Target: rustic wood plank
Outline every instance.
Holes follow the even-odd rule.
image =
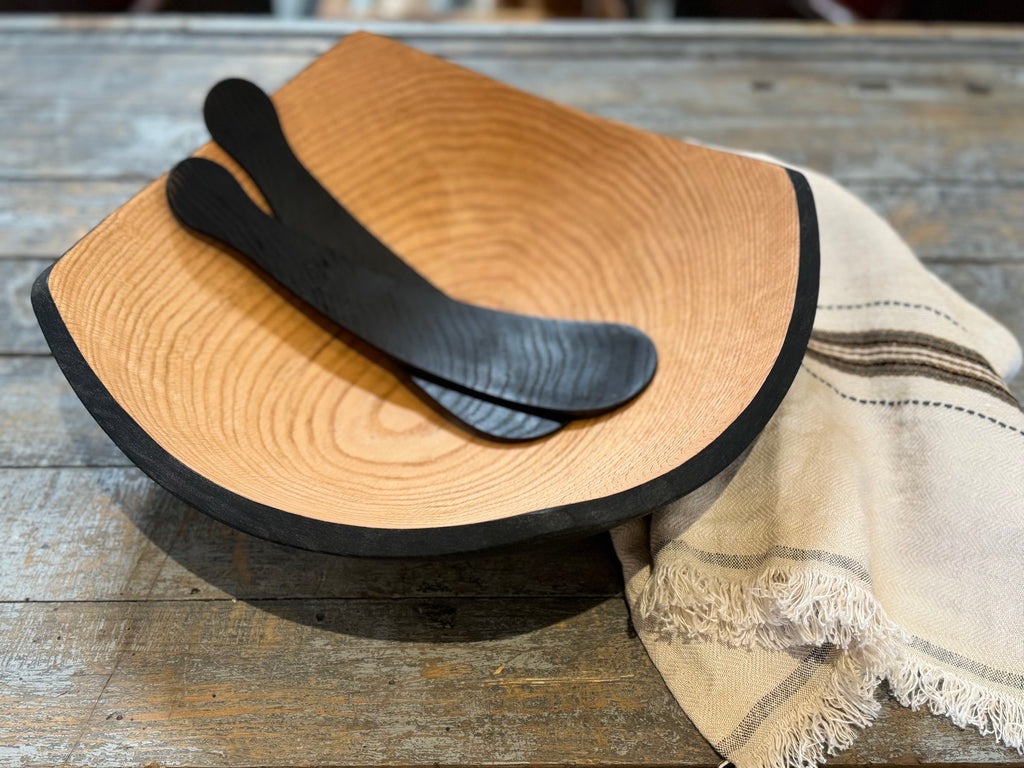
[[[601,599],[620,592],[620,571],[606,536],[494,555],[426,560],[379,560],[343,558],[284,547],[243,534],[185,506],[134,468],[0,470],[0,520],[7,535],[0,542],[0,601],[165,600],[392,597],[433,596],[443,597],[570,596],[578,600]]]
[[[96,424],[74,394],[51,357],[0,357],[0,467],[37,466],[125,466],[128,461]]]
[[[52,261],[41,259],[26,259],[13,261],[0,261],[0,354],[46,354],[48,349],[37,324],[31,307],[30,296],[31,287],[38,274]]]
[[[95,766],[207,764],[212,766],[307,765],[567,764],[715,766],[719,761],[676,705],[629,627],[624,601],[616,597],[594,605],[547,599],[280,600],[276,601],[21,603],[0,604],[0,619],[9,636],[0,654],[0,674],[6,683],[0,695],[0,732],[18,736],[1,739],[0,757],[11,763],[49,764],[64,761]],[[887,704],[881,722],[834,762],[838,764],[1024,762],[1024,758],[972,732],[960,732],[942,720]],[[512,632],[526,615],[530,630]]]
[[[196,602],[12,604],[0,606],[3,625],[13,630],[0,658],[5,681],[0,728],[19,737],[4,757],[39,764],[63,761],[94,766],[202,763],[212,765],[378,765],[475,764],[485,755],[491,764],[563,764],[567,755],[583,763],[648,763],[652,754],[669,755],[674,763],[713,765],[716,758],[675,705],[629,628],[624,603],[619,597],[594,606],[575,604],[576,615],[566,618],[567,601],[509,599],[365,601]],[[510,633],[525,614],[530,616],[531,631]],[[644,738],[637,738],[636,722],[644,722]]]
[[[792,55],[793,46],[801,46],[803,55],[825,48],[869,52],[895,59],[915,58],[941,44],[951,57],[996,58],[1003,54],[1018,55],[1017,47],[1024,39],[1024,27],[1004,25],[991,25],[879,23],[868,25],[835,25],[822,22],[794,21],[705,21],[693,18],[674,25],[606,20],[547,21],[543,24],[399,21],[299,19],[285,20],[254,15],[69,15],[23,14],[0,17],[0,31],[18,34],[16,40],[33,47],[39,40],[76,45],[91,41],[125,40],[130,46],[140,32],[170,47],[202,46],[204,38],[215,36],[248,43],[255,41],[282,48],[318,40],[332,41],[351,32],[363,30],[428,45],[469,44],[497,50],[534,43],[551,54],[550,41],[558,41],[557,51],[576,46],[597,46],[617,52],[624,43],[633,43],[638,51],[660,50],[659,43],[671,46],[668,50],[677,55],[680,42],[696,57],[706,56],[705,43],[762,57],[774,46]]]
[[[5,93],[5,107],[11,127],[0,140],[0,177],[25,179],[102,176],[108,179],[154,177],[209,139],[201,118],[202,101],[208,88],[222,78],[245,73],[274,90],[314,58],[309,55],[278,55],[266,49],[253,58],[224,56],[215,45],[208,50],[183,56],[177,51],[145,53],[117,47],[104,51],[68,52],[49,50],[44,45],[35,52],[8,47],[0,34],[0,91]],[[66,72],[89,71],[89,78],[67,78]]]
[[[1024,224],[1016,213],[1024,209],[1024,187],[933,181],[912,184],[879,180],[852,181],[846,185],[887,218],[906,239],[923,260],[1024,260]],[[29,257],[56,258],[143,186],[143,181],[36,180],[0,181],[0,260]]]
[[[1015,187],[935,182],[915,185],[890,184],[868,181],[848,183],[848,188],[861,197],[889,222],[910,245],[919,258],[928,263],[944,262],[1015,261],[1024,262],[1024,221],[1018,212],[1024,210],[1024,187]]]
[[[882,711],[875,724],[863,731],[851,748],[828,760],[828,765],[914,765],[927,764],[948,766],[990,764],[1006,766],[1024,763],[1024,758],[1017,751],[998,744],[989,736],[985,737],[970,729],[961,730],[953,726],[944,718],[931,715],[923,710],[915,712],[901,706],[884,692],[878,694],[884,697]]]
[[[1024,58],[1024,46],[1008,49],[1001,61],[980,53],[962,59],[949,54],[947,42],[917,43],[918,56],[900,55],[898,42],[863,38],[851,49],[836,41],[818,40],[810,57],[805,45],[786,46],[769,38],[762,48],[755,37],[743,46],[707,39],[696,53],[688,44],[656,55],[618,51],[609,41],[594,40],[567,52],[563,40],[511,41],[497,48],[492,41],[463,40],[460,49],[448,52],[455,61],[543,96],[657,132],[771,152],[846,179],[910,179],[935,178],[1020,183],[1024,176],[1020,126],[1024,117],[1017,69]],[[148,32],[119,35],[117,47],[57,44],[42,36],[37,46],[6,45],[14,33],[0,33],[0,81],[15,117],[13,132],[0,141],[0,176],[18,178],[45,176],[153,177],[206,138],[197,112],[204,90],[222,75],[242,73],[274,89],[323,48],[324,39],[306,51],[277,53],[275,39],[247,38],[250,53],[223,56],[224,37],[206,35],[184,47],[145,47]],[[57,73],[93,69],[92,85],[63,77]]]
[[[143,187],[143,181],[115,181],[73,180],[47,181],[30,179],[18,181],[0,181],[0,260],[7,258],[44,257],[52,260],[60,256],[93,227]]]

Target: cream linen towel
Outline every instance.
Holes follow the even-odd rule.
[[[849,744],[879,711],[880,681],[907,707],[927,706],[961,726],[973,726],[1020,750],[1024,745],[1024,416],[1003,381],[1020,365],[1020,349],[1008,332],[931,275],[887,224],[856,198],[826,177],[806,171],[818,209],[821,243],[821,287],[814,331],[801,369],[776,415],[747,453],[707,486],[653,515],[612,532],[623,567],[633,622],[655,664],[684,710],[714,747],[741,768],[813,765]]]

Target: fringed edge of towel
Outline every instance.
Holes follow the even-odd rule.
[[[661,563],[654,568],[638,600],[638,617],[648,629],[672,633],[682,633],[696,640],[720,642],[732,647],[755,647],[782,650],[798,646],[831,644],[842,649],[857,649],[864,657],[865,664],[873,668],[884,668],[898,657],[892,654],[911,638],[888,619],[870,592],[863,584],[838,575],[796,568],[772,567],[736,579],[720,578],[681,563]]]
[[[894,696],[903,705],[916,710],[926,706],[933,714],[945,716],[955,725],[962,728],[975,727],[981,734],[991,735],[1004,744],[1024,755],[1024,701],[1017,697],[1001,693],[927,661],[912,648],[904,648],[904,657],[898,665],[889,668],[885,675]]]
[[[972,726],[1024,754],[1024,701],[992,690],[924,660],[911,646],[912,636],[890,621],[865,584],[834,574],[798,568],[772,567],[737,579],[719,578],[681,563],[662,563],[655,567],[638,598],[636,616],[646,631],[686,636],[693,640],[718,642],[732,647],[783,650],[800,646],[832,644],[835,648],[830,679],[822,695],[801,705],[787,718],[778,722],[766,740],[758,740],[761,751],[756,760],[741,763],[759,768],[804,768],[815,765],[852,743],[859,731],[873,722],[880,707],[873,695],[882,679],[887,679],[897,701],[914,709],[924,706],[961,727]]]
[[[752,741],[749,749],[730,757],[745,768],[814,768],[831,756],[852,745],[861,731],[874,722],[880,710],[880,703],[873,697],[879,681],[874,678],[864,678],[844,654],[830,669],[828,682],[818,696],[803,702],[776,722],[768,738]]]

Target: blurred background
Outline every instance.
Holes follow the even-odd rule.
[[[532,21],[556,18],[664,19],[693,17],[706,18],[803,18],[820,19],[836,23],[850,23],[862,20],[893,20],[987,22],[1024,22],[1024,0],[0,0],[0,12],[38,12],[229,13],[274,14],[280,17],[306,17],[344,19],[398,19],[409,20]]]

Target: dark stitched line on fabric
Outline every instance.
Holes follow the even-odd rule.
[[[833,644],[826,643],[811,650],[801,661],[798,667],[782,682],[758,701],[733,731],[721,741],[714,745],[716,751],[727,756],[744,745],[771,714],[796,693],[826,661],[834,648]]]
[[[911,405],[927,407],[941,407],[971,415],[1018,434],[1024,438],[1024,432],[1016,427],[981,412],[952,404],[938,401],[916,399],[896,400],[889,400],[867,399],[856,397],[843,392],[834,385],[811,370],[805,365],[801,365],[804,370],[815,379],[843,398],[859,404],[892,407]]]
[[[847,571],[870,586],[871,576],[865,567],[854,559],[823,550],[808,550],[779,545],[774,545],[759,553],[748,555],[733,555],[709,552],[698,549],[685,542],[677,540],[670,540],[655,553],[656,557],[667,549],[682,549],[705,563],[740,570],[747,570],[764,566],[771,558],[775,557],[798,561],[814,560]]]
[[[910,647],[951,665],[970,672],[975,675],[1006,686],[1024,690],[1024,674],[1014,673],[989,666],[980,662],[968,658],[916,636],[914,636]]]
[[[929,305],[892,300],[880,300],[876,301],[856,304],[842,304],[820,305],[816,306],[818,310],[853,310],[881,306],[894,306],[906,308],[926,310],[935,314],[950,322],[956,326],[962,328],[963,326],[951,316],[945,312]]]
[[[960,386],[965,386],[990,395],[1015,407],[1021,407],[1014,395],[1009,389],[972,374],[930,363],[895,361],[856,362],[826,354],[808,347],[807,355],[815,360],[844,372],[867,377],[878,376],[921,376]]]

